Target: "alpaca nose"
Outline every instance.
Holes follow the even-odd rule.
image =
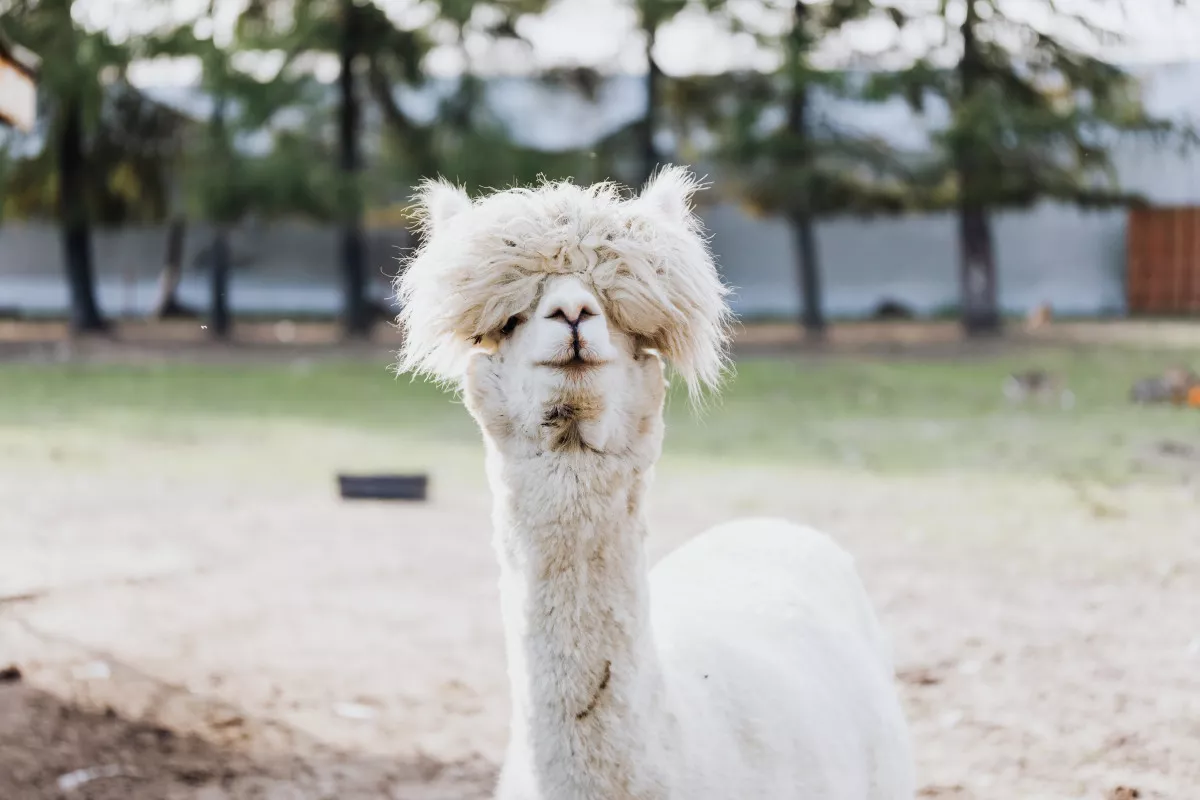
[[[599,310],[593,298],[582,293],[572,293],[554,299],[547,309],[546,317],[563,321],[572,328],[576,328],[585,319],[599,315]]]

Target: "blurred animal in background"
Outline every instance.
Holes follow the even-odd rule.
[[[912,308],[897,299],[885,298],[876,306],[871,315],[871,320],[882,321],[909,320],[915,319],[916,315]]]
[[[1067,386],[1064,376],[1041,369],[1032,369],[1011,374],[1006,380],[1003,387],[1004,395],[1012,402],[1022,403],[1031,400],[1042,402],[1057,401],[1061,408],[1067,409],[1074,406],[1075,398],[1074,394]]]
[[[1052,322],[1053,316],[1052,308],[1049,303],[1041,303],[1035,307],[1027,314],[1025,328],[1029,331],[1034,331],[1047,326]]]
[[[1181,406],[1200,407],[1200,377],[1189,368],[1176,366],[1165,370],[1162,374],[1141,379],[1135,383],[1130,392],[1131,401],[1138,404],[1172,404]]]

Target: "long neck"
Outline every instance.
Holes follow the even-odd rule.
[[[643,500],[649,476],[616,456],[577,452],[508,459],[494,450],[489,454],[489,471],[495,498],[496,546],[501,566],[501,586],[513,704],[513,743],[532,773],[538,794],[546,799],[635,796],[631,788],[655,783],[656,777],[642,772],[647,750],[660,746],[668,736],[664,689],[650,625]]]

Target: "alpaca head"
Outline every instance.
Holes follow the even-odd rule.
[[[636,198],[624,199],[611,183],[582,188],[569,183],[546,183],[535,189],[510,189],[473,201],[462,190],[443,182],[427,182],[419,198],[425,226],[424,242],[397,282],[404,341],[399,368],[429,375],[464,389],[468,408],[492,439],[518,439],[543,449],[615,450],[632,446],[640,434],[660,433],[665,360],[696,394],[718,382],[725,362],[729,314],[723,286],[689,203],[697,182],[682,168],[661,171]]]

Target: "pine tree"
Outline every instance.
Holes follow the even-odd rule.
[[[660,124],[660,113],[663,106],[661,95],[663,88],[663,73],[654,52],[660,28],[686,7],[686,0],[634,0],[633,5],[644,40],[647,69],[645,80],[646,108],[644,117],[638,129],[641,165],[641,179],[643,183],[649,179],[660,164],[661,158],[655,140]]]
[[[1123,134],[1167,135],[1179,132],[1169,122],[1148,116],[1140,102],[1137,82],[1127,71],[1095,54],[1100,46],[1120,40],[1115,32],[1103,30],[1084,16],[1063,12],[1053,0],[1045,0],[1061,34],[1012,14],[1021,8],[996,0],[939,0],[934,18],[943,25],[954,66],[942,69],[931,53],[898,73],[877,76],[872,85],[876,96],[903,94],[919,112],[935,97],[949,108],[949,122],[934,132],[936,155],[921,173],[923,204],[952,207],[958,215],[961,315],[967,335],[987,335],[1002,329],[991,215],[995,208],[1029,206],[1044,198],[1086,207],[1129,203],[1139,199],[1120,189],[1112,167],[1111,150]],[[892,12],[899,25],[927,24],[929,17]]]
[[[251,0],[239,23],[241,41],[246,47],[283,50],[293,58],[306,53],[337,53],[340,62],[339,93],[339,163],[341,170],[339,216],[342,237],[343,325],[348,336],[366,336],[375,317],[365,297],[366,275],[363,218],[366,188],[361,176],[362,122],[366,91],[380,109],[388,134],[390,154],[399,154],[411,182],[445,171],[443,153],[447,143],[438,141],[433,128],[447,126],[422,124],[410,118],[393,94],[397,84],[419,85],[424,79],[423,62],[433,42],[427,32],[433,23],[421,29],[405,29],[392,21],[381,6],[370,0]],[[482,15],[493,21],[478,32],[491,36],[515,36],[515,18],[541,8],[541,0],[507,0],[498,3],[479,0],[440,0],[433,5],[437,23],[454,31],[460,42],[464,32]],[[468,73],[451,103],[463,100],[478,89]],[[476,12],[485,6],[495,13],[485,16]]]
[[[250,49],[283,49],[292,60],[309,53],[336,54],[339,62],[337,129],[337,163],[339,174],[336,208],[340,242],[340,274],[342,285],[342,327],[345,335],[352,338],[368,338],[375,319],[366,296],[366,251],[361,184],[362,104],[359,64],[379,42],[379,32],[393,29],[380,9],[367,0],[252,0],[239,18],[239,39],[241,46]]]
[[[339,9],[338,53],[340,61],[338,131],[339,166],[342,190],[339,205],[339,219],[341,246],[341,272],[343,287],[342,324],[346,335],[355,338],[369,338],[374,320],[366,295],[366,246],[363,219],[363,200],[360,192],[362,108],[356,72],[356,62],[363,34],[363,18],[356,0],[340,0]]]
[[[198,36],[194,19],[146,38],[145,56],[197,56],[202,64],[201,89],[211,102],[211,111],[194,132],[182,165],[182,178],[193,214],[213,225],[213,238],[207,249],[210,272],[209,334],[218,339],[229,337],[231,325],[228,295],[232,258],[229,239],[231,228],[252,213],[267,218],[301,215],[325,221],[333,217],[339,200],[332,174],[332,156],[312,137],[271,127],[275,117],[284,109],[309,111],[317,106],[319,90],[310,79],[290,73],[286,62],[270,80],[261,80],[234,67],[235,45],[223,46],[209,36]],[[237,148],[238,138],[251,133],[268,136],[269,144],[263,153],[251,155]],[[211,19],[211,6],[202,16]]]
[[[521,130],[510,130],[489,100],[487,81],[479,75],[465,46],[467,23],[463,20],[454,20],[457,32],[455,39],[463,67],[455,88],[439,105],[433,121],[427,128],[435,143],[431,153],[438,174],[461,184],[472,192],[493,187],[530,184],[544,178],[552,180],[571,178],[580,183],[598,180],[595,161],[574,150],[546,151],[520,143]],[[492,43],[504,39],[521,41],[516,32],[516,17],[541,9],[541,0],[529,0],[525,3],[506,5],[507,16],[481,31]],[[562,74],[543,76],[543,84],[563,86]]]
[[[50,98],[54,109],[49,138],[53,145],[46,157],[53,157],[57,216],[62,227],[63,248],[70,303],[69,325],[74,333],[102,332],[108,327],[100,311],[96,298],[91,232],[94,210],[88,206],[89,186],[94,177],[88,141],[96,126],[105,96],[106,76],[119,80],[128,61],[126,49],[117,45],[104,33],[84,30],[72,16],[73,0],[0,0],[0,20],[8,37],[40,57],[39,93]]]
[[[703,80],[681,81],[672,101],[682,114],[698,114],[705,127],[721,132],[717,155],[724,168],[723,181],[757,211],[784,217],[792,230],[803,326],[809,339],[821,339],[826,328],[819,257],[814,228],[817,218],[838,213],[872,214],[901,211],[908,205],[907,193],[901,179],[904,171],[886,144],[845,128],[824,113],[816,101],[822,96],[861,99],[861,83],[851,75],[814,68],[811,58],[822,38],[873,12],[871,4],[862,0],[833,0],[829,3],[795,0],[782,9],[787,18],[781,35],[758,34],[759,40],[780,54],[781,67],[774,73],[743,73]],[[721,10],[734,30],[745,30],[745,23],[728,14],[728,8]]]
[[[105,86],[100,108],[92,125],[87,148],[89,161],[84,199],[91,221],[103,225],[152,224],[162,222],[168,214],[171,168],[178,154],[186,118],[173,110],[155,102],[125,82],[117,81]],[[58,184],[57,153],[52,145],[30,153],[31,134],[9,132],[10,141],[21,141],[23,156],[10,155],[7,178],[3,189],[4,213],[20,218],[54,218],[58,212]]]

